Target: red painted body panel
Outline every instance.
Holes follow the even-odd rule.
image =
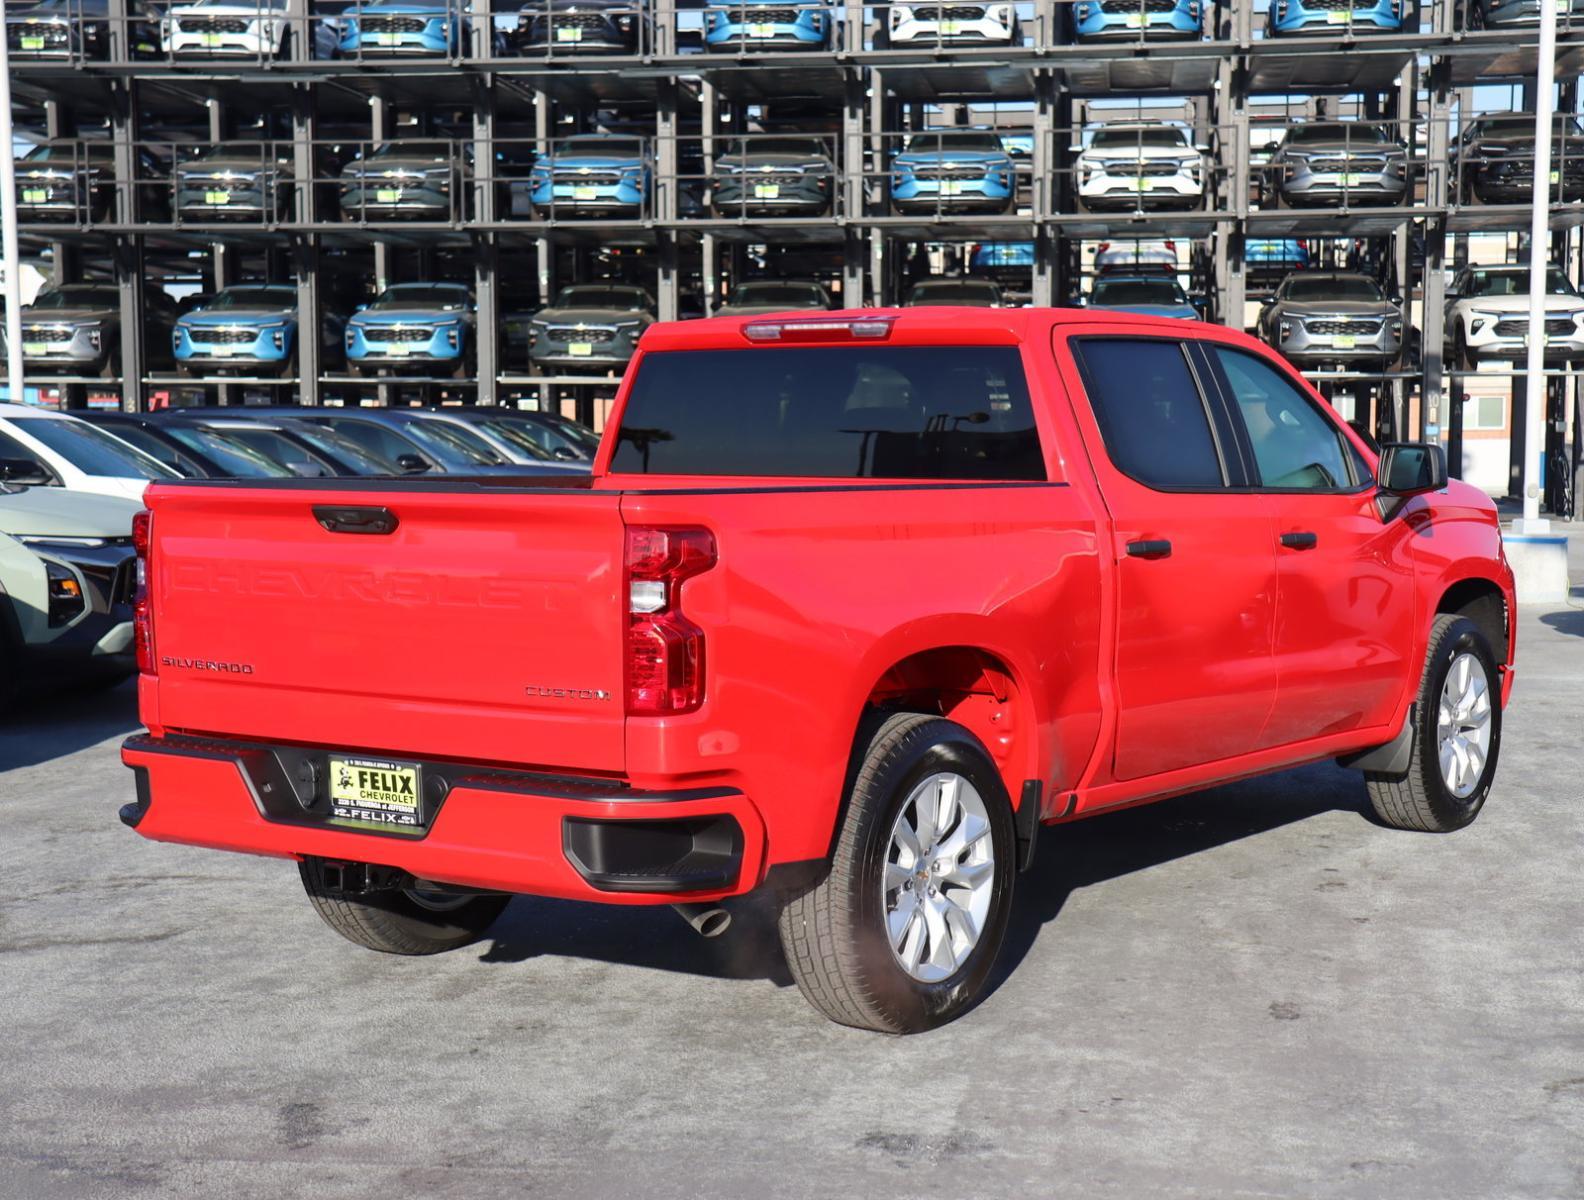
[[[1128,804],[1377,744],[1395,735],[1416,685],[1430,614],[1448,587],[1467,578],[1493,579],[1513,599],[1490,502],[1462,487],[1412,501],[1383,523],[1370,494],[1161,496],[1122,477],[1109,463],[1063,338],[1080,329],[1212,337],[1270,357],[1247,337],[1211,327],[1085,312],[917,309],[896,311],[891,344],[1019,344],[1046,458],[1049,483],[1001,484],[610,476],[608,436],[588,489],[528,491],[370,484],[300,487],[151,486],[155,650],[158,657],[247,665],[247,673],[166,666],[139,681],[140,708],[149,729],[621,778],[637,789],[720,786],[736,798],[688,803],[736,816],[749,837],[738,892],[757,885],[770,865],[826,857],[856,731],[869,702],[902,702],[926,679],[937,681],[940,707],[986,742],[1016,803],[1026,780],[1042,782],[1047,821]],[[574,802],[455,789],[427,838],[414,842],[263,820],[234,765],[161,754],[127,755],[150,772],[152,803],[137,831],[157,839],[286,856],[322,855],[393,865],[439,881],[622,903],[677,899],[593,892],[561,856],[560,822]],[[704,703],[671,718],[623,715],[623,525],[702,526],[714,535],[719,561],[680,585],[681,608],[706,637]],[[744,347],[743,317],[651,327],[628,380],[648,355],[678,348]],[[383,504],[401,519],[390,537],[331,535],[313,520],[313,504]],[[1169,535],[1177,548],[1169,565],[1128,559],[1126,541]],[[1276,535],[1298,527],[1319,533],[1319,550],[1284,557]],[[649,815],[624,802],[607,817]],[[620,427],[625,384],[609,425]]]

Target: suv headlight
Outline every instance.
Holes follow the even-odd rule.
[[[87,603],[82,581],[74,571],[62,564],[46,560],[48,603],[48,625],[55,628],[64,625],[85,612]]]
[[[1007,25],[1011,23],[1013,12],[1011,5],[999,4],[990,7],[987,13],[988,19]]]
[[[1292,321],[1284,318],[1279,321],[1279,339],[1283,341],[1287,340],[1291,337],[1294,327]]]
[[[911,8],[906,6],[893,6],[890,10],[890,24],[894,27],[913,19],[913,12]]]

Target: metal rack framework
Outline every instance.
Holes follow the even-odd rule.
[[[1535,87],[1535,32],[1465,29],[1462,0],[1435,0],[1410,12],[1401,32],[1352,35],[1351,26],[1280,39],[1262,33],[1252,0],[1206,4],[1203,40],[1071,42],[1067,0],[1016,4],[1020,44],[993,47],[887,39],[889,5],[836,0],[830,44],[815,50],[704,52],[696,8],[633,4],[637,31],[630,53],[510,47],[491,0],[448,0],[460,41],[437,55],[325,57],[326,32],[307,0],[289,0],[281,48],[251,55],[180,57],[139,49],[141,23],[124,0],[110,0],[107,55],[13,61],[17,126],[55,142],[107,134],[114,148],[108,203],[23,227],[25,253],[51,259],[57,280],[106,279],[119,287],[122,338],[107,380],[40,376],[80,404],[89,390],[119,390],[126,408],[145,407],[154,392],[201,385],[223,404],[251,386],[297,393],[305,404],[375,389],[388,403],[413,386],[487,403],[573,396],[584,416],[615,379],[538,373],[510,335],[524,303],[545,303],[559,285],[601,276],[641,279],[653,288],[660,320],[713,312],[727,282],[773,267],[826,276],[846,303],[892,303],[928,263],[964,263],[969,243],[1026,243],[1032,248],[1018,284],[1033,304],[1063,303],[1081,294],[1085,244],[1101,239],[1192,238],[1190,269],[1217,319],[1240,325],[1264,282],[1245,252],[1250,239],[1319,238],[1333,260],[1349,241],[1417,307],[1424,345],[1414,368],[1367,374],[1320,372],[1318,383],[1378,397],[1374,425],[1403,432],[1413,405],[1421,433],[1439,434],[1457,376],[1443,359],[1440,331],[1449,234],[1455,260],[1467,254],[1459,234],[1526,230],[1527,207],[1468,203],[1452,162],[1453,112],[1469,113],[1476,84]],[[477,310],[476,360],[456,379],[356,379],[326,357],[317,331],[349,290],[437,273],[472,282]],[[246,277],[295,283],[299,309],[295,362],[278,378],[176,376],[146,322],[148,288],[181,279],[210,291]],[[1405,205],[1291,209],[1274,205],[1254,135],[1292,121],[1343,112],[1394,125],[1408,147],[1412,181]],[[1205,147],[1203,197],[1188,210],[1087,211],[1077,195],[1076,146],[1085,125],[1124,110],[1147,117],[1171,110]],[[890,162],[908,132],[988,121],[1022,139],[1014,199],[1005,213],[895,212],[886,197]],[[762,218],[697,202],[726,141],[778,129],[821,136],[833,163],[832,204],[820,215]],[[654,187],[632,216],[592,218],[529,207],[521,169],[571,134],[597,129],[641,134]],[[456,168],[449,210],[406,222],[338,212],[327,151],[405,138],[450,139]],[[202,143],[247,146],[290,159],[291,179],[277,209],[248,224],[181,219],[167,184],[147,178],[139,154],[151,148],[171,159]],[[1584,61],[1584,21],[1560,16],[1557,74],[1568,113]],[[1584,206],[1557,195],[1550,255],[1567,263]]]

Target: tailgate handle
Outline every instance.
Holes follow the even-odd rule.
[[[316,519],[328,531],[338,533],[373,534],[391,534],[399,524],[396,514],[382,506],[352,506],[316,505],[312,510]]]

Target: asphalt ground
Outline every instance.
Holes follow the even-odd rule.
[[[0,1197],[28,1200],[141,1197],[921,1197],[1584,1197],[1584,889],[1580,889],[1584,610],[1523,613],[1519,672],[1495,791],[1477,824],[1450,837],[1393,832],[1370,821],[1359,776],[1321,765],[1073,825],[1042,837],[1037,867],[1019,880],[1015,919],[995,992],[961,1022],[927,1035],[895,1040],[826,1024],[792,987],[765,910],[745,903],[727,936],[704,942],[672,914],[518,899],[477,946],[430,959],[385,958],[342,941],[314,916],[289,863],[148,843],[115,820],[132,787],[116,746],[137,725],[130,688],[36,705],[0,729]]]

